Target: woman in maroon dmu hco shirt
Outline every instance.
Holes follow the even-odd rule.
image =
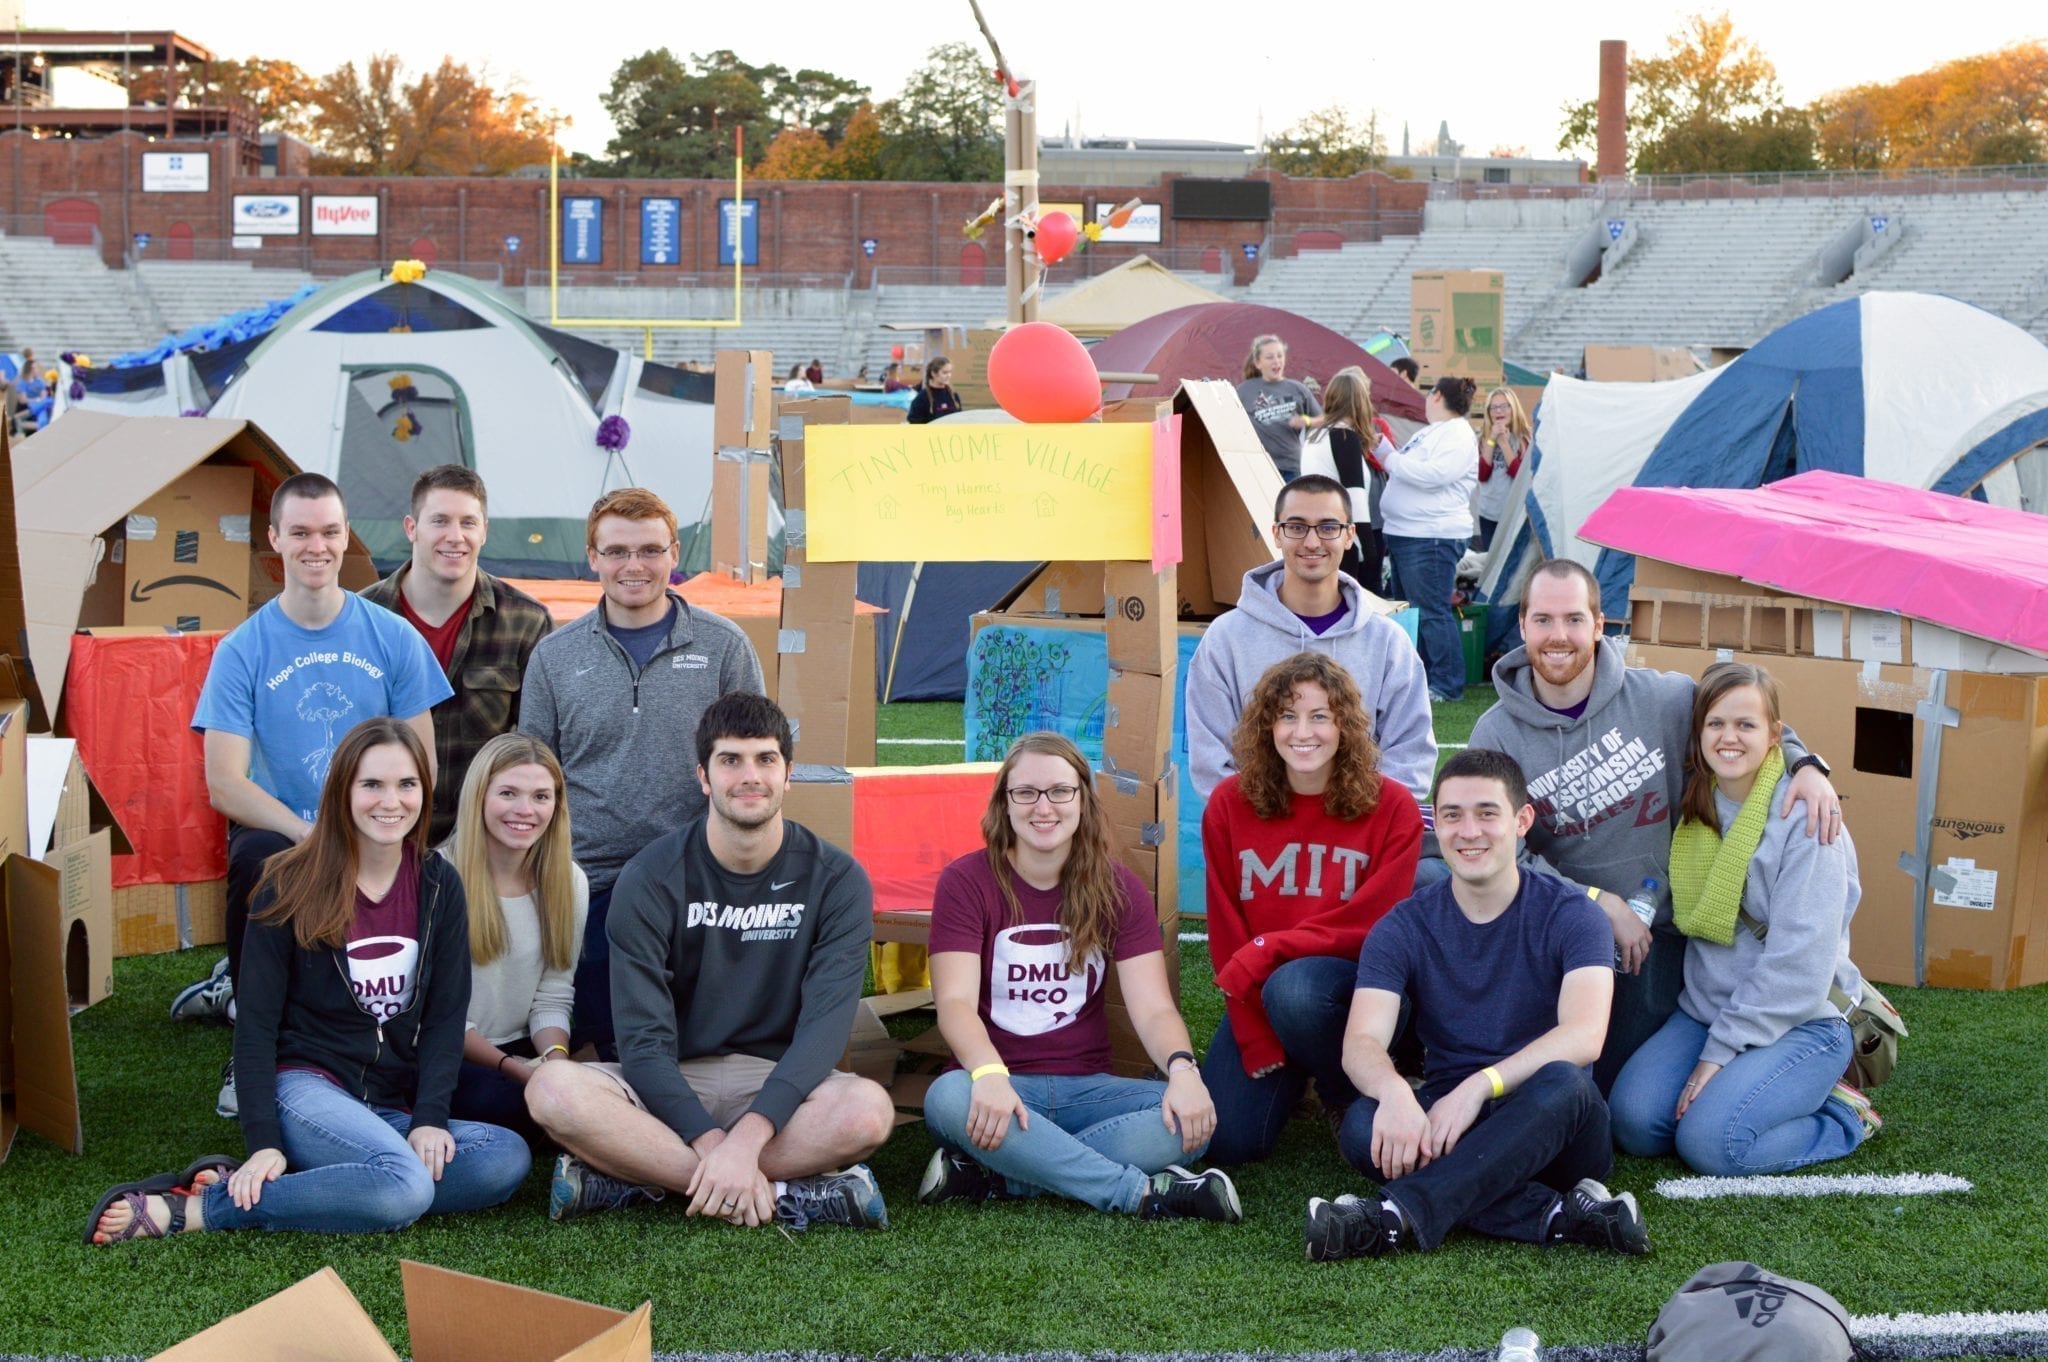
[[[1209,1155],[1225,1165],[1257,1160],[1269,1154],[1311,1076],[1326,1112],[1337,1117],[1357,1095],[1342,1068],[1342,1047],[1361,947],[1373,926],[1411,892],[1424,826],[1415,799],[1399,782],[1382,778],[1366,705],[1346,668],[1325,655],[1303,652],[1273,665],[1254,688],[1234,737],[1236,773],[1215,788],[1202,818],[1210,952],[1227,1009],[1208,1049],[1202,1073],[1217,1102],[1217,1127]]]
[[[311,833],[303,843],[271,859],[254,899],[237,993],[235,1063],[248,1162],[208,1155],[181,1172],[115,1187],[102,1197],[86,1226],[86,1242],[109,1243],[186,1231],[254,1228],[339,1233],[397,1230],[426,1214],[479,1209],[505,1201],[525,1178],[531,1159],[523,1138],[499,1126],[449,1119],[448,1110],[460,1065],[471,978],[466,907],[460,877],[444,858],[426,855],[423,810],[431,805],[432,760],[419,735],[403,721],[375,717],[352,728],[333,752]]]

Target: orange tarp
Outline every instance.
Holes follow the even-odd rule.
[[[871,878],[876,911],[930,911],[939,874],[954,858],[984,849],[980,823],[992,789],[997,764],[889,769],[861,768],[854,777],[852,853]]]
[[[781,608],[781,578],[774,578],[759,584],[747,584],[706,571],[677,586],[678,593],[691,603],[727,617],[780,617]],[[602,596],[599,582],[576,579],[507,579],[511,584],[546,605],[558,625],[578,618],[594,607]],[[857,601],[857,614],[876,614],[885,612],[879,607]]]

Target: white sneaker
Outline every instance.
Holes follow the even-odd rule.
[[[223,1066],[221,1074],[221,1084],[217,1097],[215,1110],[218,1116],[228,1119],[238,1119],[239,1111],[238,1100],[234,1072],[234,1062],[232,1056]]]

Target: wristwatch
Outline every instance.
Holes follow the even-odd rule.
[[[1825,777],[1832,777],[1832,768],[1821,756],[1810,751],[1787,769],[1787,775],[1796,775],[1800,770],[1810,766],[1816,769]]]

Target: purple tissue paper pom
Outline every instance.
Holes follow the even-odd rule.
[[[68,395],[70,401],[75,402],[82,401],[85,394],[85,388],[81,381],[74,379],[69,386]]]
[[[631,432],[629,424],[621,415],[610,415],[601,420],[596,433],[595,442],[598,447],[613,452],[622,451],[628,444]]]
[[[75,352],[67,351],[60,353],[59,359],[66,365],[73,365],[77,362]]]
[[[687,579],[687,574],[679,568],[671,571],[669,581],[672,586],[681,586]]]
[[[193,409],[185,409],[180,413],[181,417],[193,418],[206,416],[205,410],[195,408]]]

